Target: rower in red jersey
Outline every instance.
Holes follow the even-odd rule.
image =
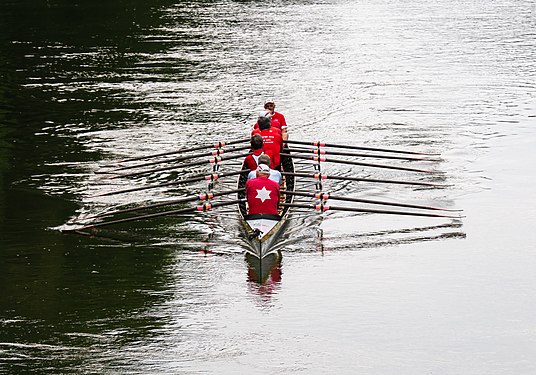
[[[260,114],[257,122],[259,125],[259,129],[255,129],[252,131],[252,135],[256,134],[260,134],[263,139],[263,149],[266,154],[270,156],[271,162],[270,167],[273,169],[280,169],[280,153],[282,149],[283,145],[283,139],[281,133],[276,129],[271,129],[271,119],[268,110]]]
[[[265,110],[270,113],[271,118],[272,122],[272,129],[279,129],[281,132],[283,140],[287,140],[288,138],[286,119],[285,119],[284,115],[278,112],[275,112],[275,104],[273,99],[267,99],[264,104]],[[259,128],[258,122],[254,126],[254,130]]]
[[[258,116],[261,117],[270,117],[272,122],[271,121],[272,129],[273,129],[282,133],[281,124],[279,120],[273,118],[269,111],[267,110],[265,110],[260,112],[262,113]],[[259,129],[259,125],[258,121],[257,121],[254,126],[254,130]]]
[[[255,171],[259,163],[258,159],[263,153],[264,155],[263,146],[264,144],[262,136],[259,134],[254,134],[251,138],[251,150],[252,154],[246,156],[244,163],[251,171]]]
[[[279,133],[282,137],[282,132],[280,128],[280,124],[279,121],[275,120],[276,121],[273,120],[270,111],[266,110],[262,110],[259,114],[257,121],[254,126],[254,128],[252,132],[252,134],[258,133],[259,127],[259,120],[263,121],[261,119],[266,118],[270,119],[271,128],[273,132]],[[275,124],[276,126],[273,125]]]
[[[265,164],[260,164],[257,169],[257,177],[247,181],[245,186],[248,205],[248,215],[259,214],[263,214],[278,215],[278,209],[280,193],[280,187],[278,183],[269,179],[270,171],[269,167]]]
[[[284,115],[280,113],[275,111],[275,103],[273,99],[266,99],[264,103],[264,108],[271,113],[272,122],[272,126],[275,127],[279,126],[282,132],[282,136],[283,140],[288,140],[287,128],[287,124]]]

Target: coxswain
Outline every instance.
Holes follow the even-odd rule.
[[[276,170],[270,168],[269,173],[270,171],[269,178],[270,179],[280,184],[282,180],[282,175],[280,171]],[[259,156],[258,161],[258,165],[264,164],[265,165],[269,166],[270,164],[270,159],[269,155],[265,154],[263,154]],[[252,170],[248,175],[248,180],[256,177],[256,170]]]
[[[273,169],[280,169],[280,153],[283,147],[283,141],[282,136],[279,130],[271,128],[271,116],[268,111],[264,111],[259,114],[258,121],[259,128],[252,131],[252,135],[256,134],[260,134],[263,139],[263,149],[264,153],[269,155],[271,159],[270,167]]]
[[[248,215],[259,214],[263,214],[278,215],[278,208],[280,196],[280,187],[278,183],[269,179],[270,169],[266,164],[260,164],[256,171],[256,177],[247,181],[245,186],[247,202],[248,202]]]
[[[247,167],[253,172],[256,170],[259,163],[258,161],[259,157],[263,154],[263,148],[264,144],[262,136],[259,134],[254,134],[251,138],[250,145],[251,143],[251,154],[246,157],[244,162]]]

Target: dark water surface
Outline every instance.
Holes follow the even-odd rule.
[[[536,5],[531,1],[314,1],[310,2],[196,1],[5,1],[0,6],[0,374],[36,373],[125,374],[199,373],[414,374],[532,374],[536,372],[536,257],[536,205],[532,191],[535,180],[536,110]],[[442,153],[442,160],[423,166],[441,172],[429,177],[394,171],[327,165],[328,174],[446,183],[445,189],[332,181],[327,187],[336,194],[464,209],[464,220],[328,213],[321,218],[297,211],[284,239],[280,272],[263,285],[250,281],[236,214],[233,210],[187,218],[161,218],[109,228],[94,238],[63,234],[57,229],[71,219],[132,202],[155,202],[202,189],[204,184],[95,198],[95,194],[167,181],[177,176],[173,172],[113,181],[94,173],[113,160],[247,136],[265,97],[274,97],[289,124],[291,138]]]

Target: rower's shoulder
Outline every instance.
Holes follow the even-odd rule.
[[[269,184],[273,186],[275,188],[279,189],[279,183],[271,179],[268,179],[269,182],[270,180]]]

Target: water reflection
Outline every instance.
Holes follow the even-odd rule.
[[[263,285],[268,279],[276,283],[280,281],[281,274],[280,270],[282,253],[278,251],[269,254],[261,259],[246,252],[246,260],[248,264],[248,280]]]

